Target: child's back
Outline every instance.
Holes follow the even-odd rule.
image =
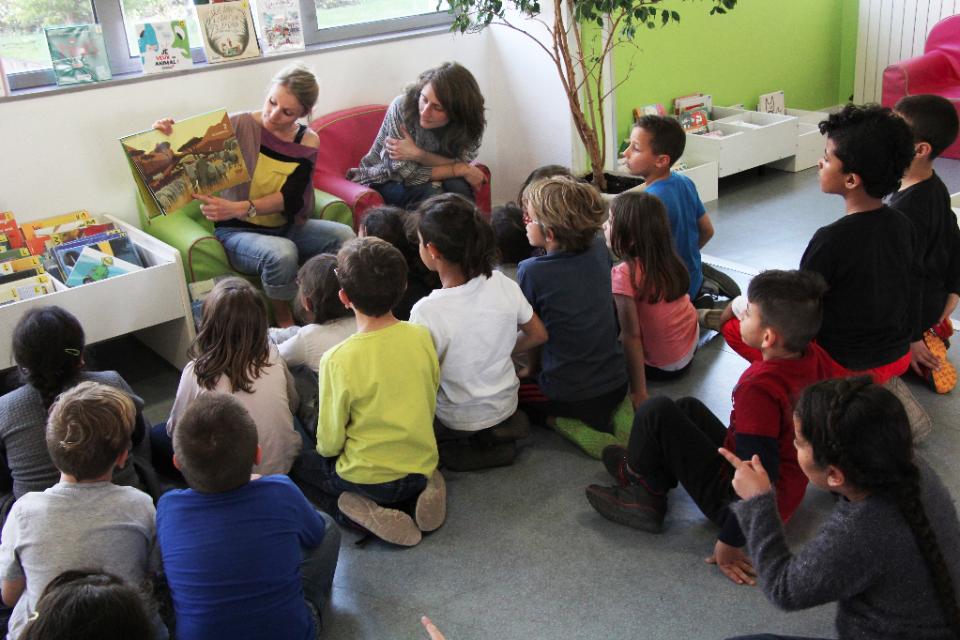
[[[702,263],[699,245],[699,229],[696,221],[705,215],[706,211],[692,180],[681,174],[671,172],[668,177],[655,182],[645,189],[645,192],[655,195],[661,199],[666,207],[677,252],[688,268],[691,282],[689,292],[692,300],[697,297],[703,283]]]

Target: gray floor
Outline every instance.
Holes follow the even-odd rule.
[[[448,522],[413,549],[398,549],[374,540],[361,549],[356,533],[345,530],[325,639],[426,638],[418,618],[428,614],[450,640],[517,638],[559,639],[632,638],[716,638],[761,631],[824,637],[833,635],[833,605],[791,614],[775,611],[759,589],[736,585],[703,561],[712,551],[717,532],[680,489],[671,493],[667,522],[662,535],[648,535],[609,522],[594,514],[582,491],[590,483],[611,483],[600,465],[553,432],[539,431],[521,445],[519,460],[512,467],[469,474],[445,472],[448,488]],[[774,171],[750,172],[721,181],[720,199],[707,207],[717,231],[705,253],[752,268],[795,268],[813,231],[843,214],[842,200],[819,192],[815,169],[795,174]],[[725,419],[729,414],[731,388],[747,365],[713,333],[704,337],[691,374],[677,384],[651,384],[651,392],[675,397],[694,394]],[[179,376],[129,339],[96,348],[102,364],[118,369],[149,404],[148,417],[155,422],[166,421]],[[939,397],[911,381],[911,388],[933,417],[934,433],[918,448],[960,497],[960,473],[957,469],[959,391]],[[827,493],[811,487],[787,529],[793,545],[809,540],[834,505]],[[960,191],[959,161],[938,161],[938,171],[954,192]],[[731,272],[745,288],[748,276]]]

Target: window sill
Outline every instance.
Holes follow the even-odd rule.
[[[198,62],[190,69],[148,75],[139,71],[114,75],[113,79],[107,81],[62,87],[47,85],[15,90],[5,97],[0,97],[0,104],[17,101],[71,93],[106,87],[130,84],[212,71],[221,68],[262,64],[280,60],[292,59],[321,52],[349,49],[446,33],[450,33],[450,24],[440,25],[386,34],[348,39],[306,46],[305,50],[247,59],[235,62],[210,64],[206,62]]]

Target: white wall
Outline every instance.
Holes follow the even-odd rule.
[[[39,95],[20,100],[0,99],[0,211],[13,211],[19,223],[86,208],[94,215],[111,213],[131,223],[138,223],[131,177],[118,138],[147,128],[160,117],[182,118],[222,107],[232,111],[260,109],[270,77],[289,60],[280,59],[244,66],[223,65],[213,70],[55,95]],[[306,53],[301,58],[318,72],[322,88],[316,115],[356,105],[388,102],[423,70],[447,59],[459,62],[473,71],[485,96],[488,110],[488,126],[479,158],[493,171],[493,204],[513,199],[521,182],[531,170],[546,163],[570,164],[571,132],[566,100],[552,63],[539,48],[520,34],[496,27],[479,34],[460,36],[443,33],[363,46]]]

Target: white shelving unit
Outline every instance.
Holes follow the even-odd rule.
[[[196,333],[190,309],[189,297],[180,254],[174,248],[107,214],[103,218],[123,229],[138,247],[147,269],[68,289],[53,279],[58,286],[54,293],[0,307],[0,369],[14,365],[11,349],[14,328],[25,311],[34,307],[54,305],[62,307],[77,317],[84,329],[86,342],[90,344],[132,333],[146,345],[180,370],[188,361],[186,352]]]

